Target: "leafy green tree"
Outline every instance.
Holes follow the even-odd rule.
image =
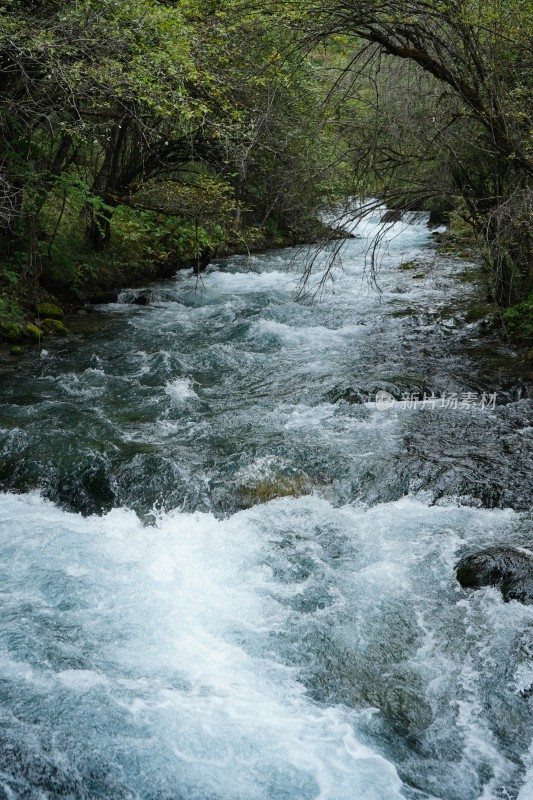
[[[282,2],[291,28],[297,27],[310,49],[341,36],[351,40],[350,71],[362,74],[369,64],[378,65],[371,77],[379,91],[378,114],[386,123],[378,136],[383,168],[387,160],[394,177],[405,175],[414,161],[404,145],[395,151],[390,87],[394,85],[404,103],[414,108],[409,95],[418,96],[418,109],[428,106],[415,82],[399,84],[378,69],[384,56],[416,66],[421,76],[430,76],[432,96],[437,85],[442,87],[441,100],[429,106],[425,124],[412,124],[404,144],[412,141],[417,129],[421,140],[415,178],[431,176],[427,161],[441,167],[446,162],[445,181],[434,180],[434,195],[449,192],[451,186],[462,199],[467,215],[484,246],[491,267],[497,299],[507,305],[533,288],[533,248],[531,231],[533,160],[532,137],[533,86],[531,76],[533,29],[533,7],[531,2],[491,0],[481,4],[466,0],[411,0],[402,4],[388,0],[322,0],[316,3]],[[435,140],[429,151],[426,147],[428,128],[435,128]],[[376,171],[376,161],[370,169],[368,159],[360,157],[360,165],[370,174]],[[400,108],[396,122],[407,121]],[[269,6],[279,14],[280,2]],[[394,179],[391,183],[396,194],[399,188]],[[367,156],[372,159],[376,154],[372,147]],[[421,86],[428,86],[428,80],[421,77]],[[377,131],[371,125],[370,136]]]

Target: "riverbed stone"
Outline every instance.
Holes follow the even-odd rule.
[[[417,261],[407,261],[401,263],[399,269],[404,271],[416,269],[419,265]]]
[[[400,210],[390,209],[385,212],[382,216],[380,221],[383,223],[394,223],[402,220],[402,211]]]
[[[133,305],[145,306],[149,305],[149,299],[145,294],[141,294],[136,297],[131,301]]]
[[[39,342],[43,336],[43,330],[37,326],[33,324],[29,324],[24,327],[23,335],[26,340],[33,342]]]
[[[41,327],[45,334],[51,335],[64,336],[69,333],[68,329],[61,320],[55,319],[46,319],[42,321]]]
[[[515,600],[526,605],[533,605],[533,573],[525,576],[509,579],[503,582],[501,589],[504,600],[508,602]]]
[[[448,225],[451,208],[440,204],[431,206],[428,222],[428,227],[436,227],[444,225]]]
[[[8,324],[2,326],[1,331],[3,338],[8,342],[15,344],[22,344],[30,342],[39,342],[43,335],[43,331],[34,324],[21,325],[19,324]]]
[[[505,601],[515,600],[527,604],[533,604],[533,557],[521,551],[511,547],[502,546],[489,548],[465,557],[457,564],[456,571],[457,580],[463,588],[477,589],[487,586],[492,586],[500,589]]]
[[[37,313],[40,318],[53,319],[61,320],[63,318],[64,314],[63,310],[58,306],[56,304],[47,302],[37,304]]]
[[[19,324],[14,324],[6,323],[1,326],[1,332],[4,339],[9,342],[14,343],[18,343],[24,341],[24,326]]]

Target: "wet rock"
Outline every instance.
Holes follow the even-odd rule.
[[[42,329],[33,324],[29,324],[24,327],[23,333],[23,338],[27,341],[35,342],[39,342],[44,334],[43,333]]]
[[[149,305],[149,299],[146,295],[142,294],[136,297],[131,301],[133,305],[145,306]]]
[[[402,220],[402,211],[393,209],[389,209],[382,216],[380,221],[383,223],[394,223]]]
[[[67,328],[63,323],[63,322],[57,319],[46,319],[42,321],[41,327],[45,334],[51,335],[64,336],[68,334],[69,332]]]
[[[533,557],[523,552],[510,547],[503,546],[490,548],[463,558],[456,567],[456,577],[462,587],[475,589],[490,586],[500,588],[505,601],[516,600],[525,604],[533,604]]]
[[[3,338],[9,342],[16,344],[21,344],[31,342],[39,342],[43,335],[43,332],[40,328],[33,324],[24,325],[16,324],[2,325],[1,331]]]
[[[311,494],[314,488],[312,480],[308,476],[303,474],[289,475],[277,474],[259,481],[255,481],[249,485],[239,487],[239,492],[242,506],[246,508],[259,504],[268,502],[274,499],[286,497],[300,497],[306,495]]]
[[[526,605],[533,605],[533,565],[531,566],[532,572],[527,576],[511,578],[503,582],[501,589],[504,600],[508,602],[515,600]]]
[[[433,205],[430,211],[428,222],[428,227],[437,227],[449,224],[450,211],[450,207],[446,208],[441,205]]]
[[[373,397],[370,390],[365,390],[357,388],[347,387],[336,387],[329,392],[326,397],[330,402],[335,403],[342,401],[352,404],[364,404],[373,400]]]
[[[44,302],[37,305],[36,310],[39,317],[43,318],[60,320],[63,318],[64,314],[63,310],[55,304],[47,302]]]
[[[114,507],[116,498],[112,479],[105,465],[100,462],[78,470],[73,474],[64,474],[57,479],[45,490],[44,495],[67,510],[76,513],[80,513],[85,516],[106,513]]]
[[[400,265],[399,269],[404,271],[416,269],[419,265],[418,262],[414,261],[408,261],[406,262],[402,262]]]

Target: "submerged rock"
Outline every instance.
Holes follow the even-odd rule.
[[[477,589],[487,586],[493,586],[501,589],[504,601],[516,600],[525,604],[533,604],[533,557],[523,552],[510,547],[503,546],[490,548],[463,558],[458,564],[456,570],[457,579],[463,588]]]
[[[415,261],[405,261],[407,262],[402,262],[399,267],[399,269],[404,271],[416,269],[419,265],[419,262]]]

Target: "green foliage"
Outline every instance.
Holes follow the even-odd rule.
[[[4,271],[3,284],[29,296],[39,294],[39,284],[81,298],[117,271],[133,272],[142,261],[151,265],[172,257],[179,262],[200,260],[218,248],[247,247],[313,237],[319,207],[342,194],[345,176],[338,130],[321,105],[327,91],[322,62],[297,52],[295,34],[286,27],[283,8],[272,10],[268,1],[246,9],[233,0],[164,3],[153,0],[80,0],[74,3],[8,1],[0,14],[0,50],[5,78],[0,88],[0,154],[5,174],[5,191],[0,193],[0,224],[10,238],[9,268]]]
[[[494,293],[500,305],[509,305],[533,290],[533,85],[531,69],[531,42],[533,38],[533,4],[521,0],[474,2],[469,1],[413,0],[407,4],[376,0],[349,3],[341,0],[312,3],[292,1],[271,3],[271,8],[285,7],[288,21],[311,48],[322,42],[339,77],[330,97],[338,103],[340,125],[353,140],[351,159],[360,195],[375,193],[394,207],[408,210],[427,208],[431,200],[444,199],[447,211],[457,203],[463,218],[471,223],[491,272]]]
[[[515,339],[533,340],[533,293],[519,303],[509,308],[505,309],[501,313],[501,319],[508,336]]]
[[[24,319],[24,311],[19,301],[14,297],[7,295],[0,295],[0,328],[4,328],[5,326],[21,325]]]
[[[399,208],[455,208],[450,225],[455,238],[465,242],[469,226],[474,229],[493,274],[499,301],[510,303],[533,287],[531,179],[533,172],[533,90],[527,52],[533,31],[531,2],[413,0],[409,5],[372,0],[359,3],[262,0],[248,5],[236,0],[131,0],[80,0],[70,3],[4,1],[0,15],[0,49],[4,78],[0,88],[0,157],[3,169],[0,197],[0,227],[5,233],[8,254],[0,288],[8,296],[38,297],[40,284],[81,299],[118,271],[125,281],[143,264],[199,262],[216,250],[311,240],[320,235],[319,213],[349,195],[380,195]]]
[[[114,254],[124,261],[161,261],[171,256],[184,261],[190,260],[196,257],[206,248],[215,249],[225,241],[225,231],[221,226],[214,224],[208,225],[174,216],[168,216],[152,211],[140,211],[121,206],[116,212],[113,224],[115,235]]]

